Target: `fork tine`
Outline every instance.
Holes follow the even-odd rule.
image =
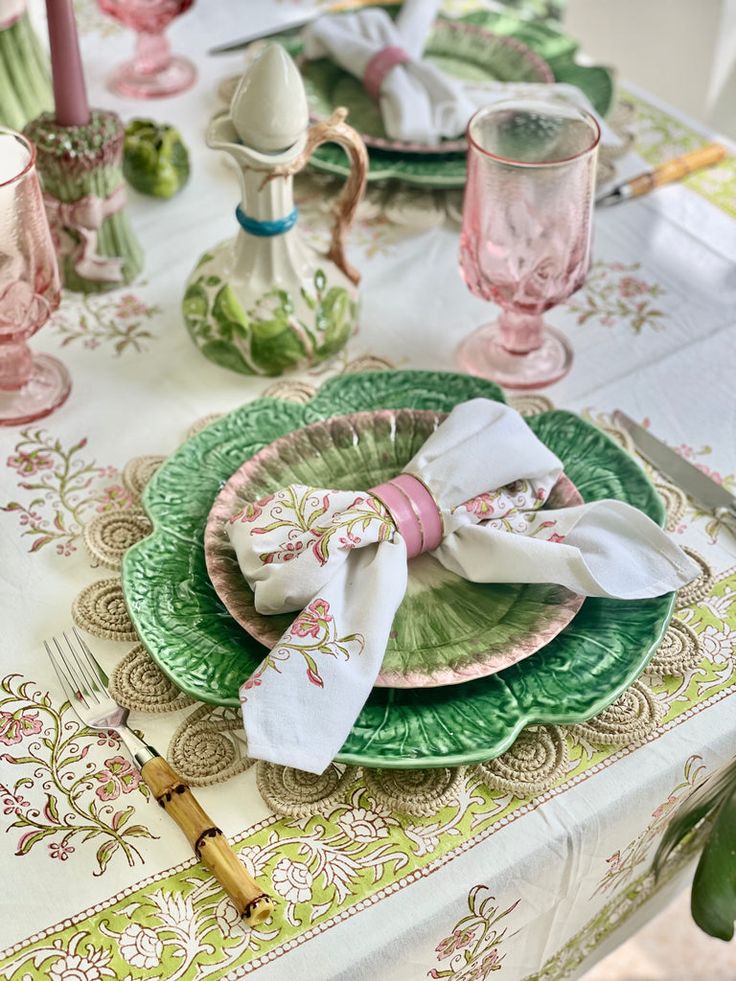
[[[97,679],[99,684],[105,695],[109,695],[109,680],[102,667],[92,653],[86,642],[80,634],[77,627],[73,626],[73,632],[79,644],[86,656],[87,660]]]
[[[72,705],[76,702],[81,702],[86,708],[90,707],[82,691],[75,685],[63,655],[63,652],[56,637],[53,637],[52,640],[58,652],[58,657],[54,655],[48,642],[44,640],[44,646],[63,689],[66,697]]]
[[[99,682],[95,675],[90,669],[82,655],[72,643],[69,638],[66,632],[63,632],[64,639],[77,667],[76,679],[80,685],[84,684],[89,691],[90,697],[99,703],[101,690]],[[71,674],[75,675],[71,665],[69,664]]]

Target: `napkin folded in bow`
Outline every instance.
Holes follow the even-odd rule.
[[[241,696],[249,756],[321,774],[341,748],[379,673],[395,614],[406,591],[408,547],[416,551],[411,534],[400,532],[388,506],[368,491],[341,491],[291,485],[233,515],[226,527],[242,572],[254,592],[257,611],[267,614],[301,610],[291,626],[242,687]],[[432,517],[441,530],[429,553],[450,571],[474,582],[552,582],[584,595],[629,599],[657,596],[683,586],[698,574],[698,568],[649,517],[626,503],[610,499],[562,509],[542,508],[564,468],[559,460],[535,435],[515,409],[488,399],[475,399],[456,406],[404,469],[426,500],[433,501],[434,514],[422,513],[409,532],[421,527],[430,535]]]
[[[493,82],[461,82],[448,76],[436,67],[420,58],[441,0],[405,0],[395,23],[380,7],[321,17],[310,24],[304,31],[304,54],[308,59],[329,58],[362,81],[371,75],[379,85],[381,114],[387,135],[393,139],[433,146],[443,139],[460,137],[476,109],[507,98],[522,98],[546,101],[551,99],[571,103],[596,115],[588,99],[579,88],[565,83]],[[616,145],[621,141],[597,115],[603,141]],[[382,52],[389,52],[389,61],[370,63]],[[399,61],[391,57],[392,52],[403,52],[408,60]]]

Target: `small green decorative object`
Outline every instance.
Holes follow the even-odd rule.
[[[152,196],[167,199],[179,192],[188,181],[190,174],[189,153],[177,129],[165,124],[161,124],[149,119],[133,119],[126,125],[123,156],[123,173],[129,184],[139,192]]]
[[[0,1],[0,125],[19,131],[31,119],[54,106],[47,55],[43,51],[22,2],[10,3],[10,16],[4,21],[5,8]]]
[[[124,128],[116,113],[96,109],[91,111],[89,123],[77,126],[60,126],[52,113],[43,113],[25,127],[24,134],[36,145],[38,170],[43,188],[47,214],[57,250],[64,286],[71,290],[84,293],[104,292],[128,284],[140,273],[143,263],[143,254],[125,211],[125,189],[122,167]]]
[[[158,471],[144,493],[144,505],[155,527],[152,535],[128,550],[123,563],[123,589],[135,627],[154,660],[175,683],[195,699],[237,707],[239,686],[263,659],[266,651],[228,615],[206,573],[203,531],[216,494],[242,463],[275,439],[318,420],[367,410],[410,408],[448,412],[458,403],[474,397],[503,398],[496,385],[468,376],[419,370],[344,375],[328,381],[313,400],[302,405],[276,399],[257,399],[223,417],[186,442]],[[673,594],[628,602],[588,597],[573,622],[538,654],[491,676],[463,684],[421,689],[374,689],[337,759],[345,763],[381,767],[450,766],[481,762],[506,750],[524,726],[537,722],[573,723],[587,720],[607,706],[638,677],[659,644],[673,611]],[[538,436],[563,460],[565,470],[586,501],[612,497],[633,504],[662,525],[665,517],[663,504],[638,464],[602,432],[571,413],[554,411],[531,418],[530,424]],[[335,470],[334,460],[326,459],[313,479],[325,487],[337,479],[344,486],[370,486],[374,475],[366,468],[402,462],[379,454],[377,445],[362,468]]]
[[[230,113],[214,119],[207,133],[208,146],[227,152],[240,169],[242,196],[235,210],[240,228],[236,237],[214,247],[202,256],[187,282],[182,307],[184,321],[194,343],[207,358],[224,367],[248,375],[279,375],[292,368],[311,366],[335,355],[358,327],[358,273],[347,261],[344,250],[344,234],[352,220],[365,187],[367,156],[363,143],[338,109],[331,119],[308,129],[308,112],[303,83],[291,58],[280,45],[271,45],[244,76],[234,96]],[[293,175],[305,166],[315,148],[325,141],[337,142],[350,154],[352,165],[344,191],[336,205],[332,241],[327,254],[319,253],[301,237],[293,195]]]

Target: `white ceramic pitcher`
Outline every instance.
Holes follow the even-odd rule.
[[[346,110],[338,109],[328,121],[309,127],[307,103],[302,79],[292,59],[279,44],[270,45],[242,78],[232,100],[230,112],[215,118],[207,131],[208,146],[227,152],[240,168],[242,196],[235,213],[240,226],[236,236],[203,254],[188,281],[183,304],[185,322],[194,342],[207,357],[221,365],[246,374],[278,375],[290,368],[314,364],[337,353],[357,327],[359,274],[346,260],[343,240],[364,192],[368,162],[365,146],[356,131],[345,123]],[[351,157],[352,171],[336,203],[331,243],[327,254],[318,253],[302,236],[293,197],[293,176],[305,166],[315,148],[325,142],[338,142]]]

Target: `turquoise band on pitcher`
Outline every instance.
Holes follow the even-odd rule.
[[[280,219],[261,221],[248,216],[238,204],[235,212],[239,223],[245,232],[260,237],[271,237],[282,234],[290,230],[296,223],[298,216],[298,211],[295,207],[291,213]]]

